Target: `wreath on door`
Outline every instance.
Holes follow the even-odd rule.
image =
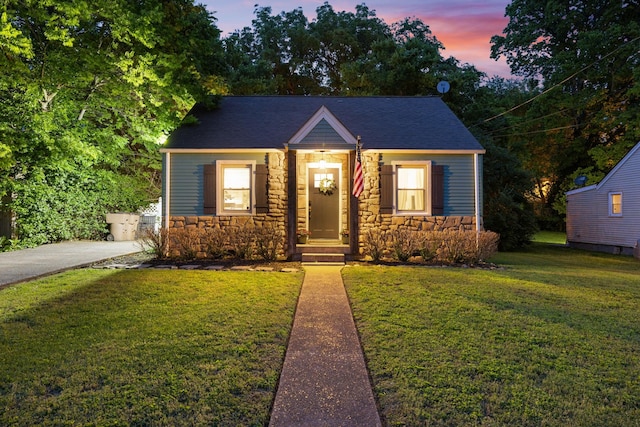
[[[335,180],[327,178],[325,178],[320,181],[319,186],[319,190],[321,194],[329,196],[333,194],[333,193],[337,188],[335,181]]]

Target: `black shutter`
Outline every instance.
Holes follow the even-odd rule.
[[[215,164],[208,164],[204,166],[204,183],[203,187],[204,197],[204,214],[216,214],[216,168]]]
[[[444,166],[440,165],[432,165],[432,215],[444,215]]]
[[[268,213],[269,208],[268,201],[268,172],[267,165],[263,164],[257,164],[256,167],[255,185],[256,203],[256,213]]]
[[[393,165],[382,165],[380,169],[380,214],[393,214],[393,196],[394,188]]]

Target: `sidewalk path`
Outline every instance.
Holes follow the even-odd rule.
[[[286,426],[365,426],[370,427],[381,426],[363,355],[340,272],[341,266],[305,266],[305,275],[278,389],[270,422],[271,427]]]
[[[60,243],[44,245],[34,248],[0,253],[0,288],[7,285],[24,281],[69,269],[86,265],[109,258],[140,252],[140,248],[135,241],[120,241],[116,242],[100,241],[73,241]]]

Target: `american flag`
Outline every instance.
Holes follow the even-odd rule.
[[[354,169],[353,184],[353,189],[352,193],[357,199],[364,190],[363,171],[361,161],[361,156],[360,137],[358,137],[356,147],[355,165]]]

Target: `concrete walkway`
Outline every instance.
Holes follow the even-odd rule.
[[[288,426],[381,426],[363,355],[340,272],[341,266],[305,266],[305,275],[278,389],[270,422],[271,427]]]
[[[0,253],[0,287],[29,280],[73,268],[91,264],[98,261],[119,256],[140,252],[140,248],[135,241],[120,241],[116,242],[100,241],[73,241],[46,245],[39,247],[9,252]]]

